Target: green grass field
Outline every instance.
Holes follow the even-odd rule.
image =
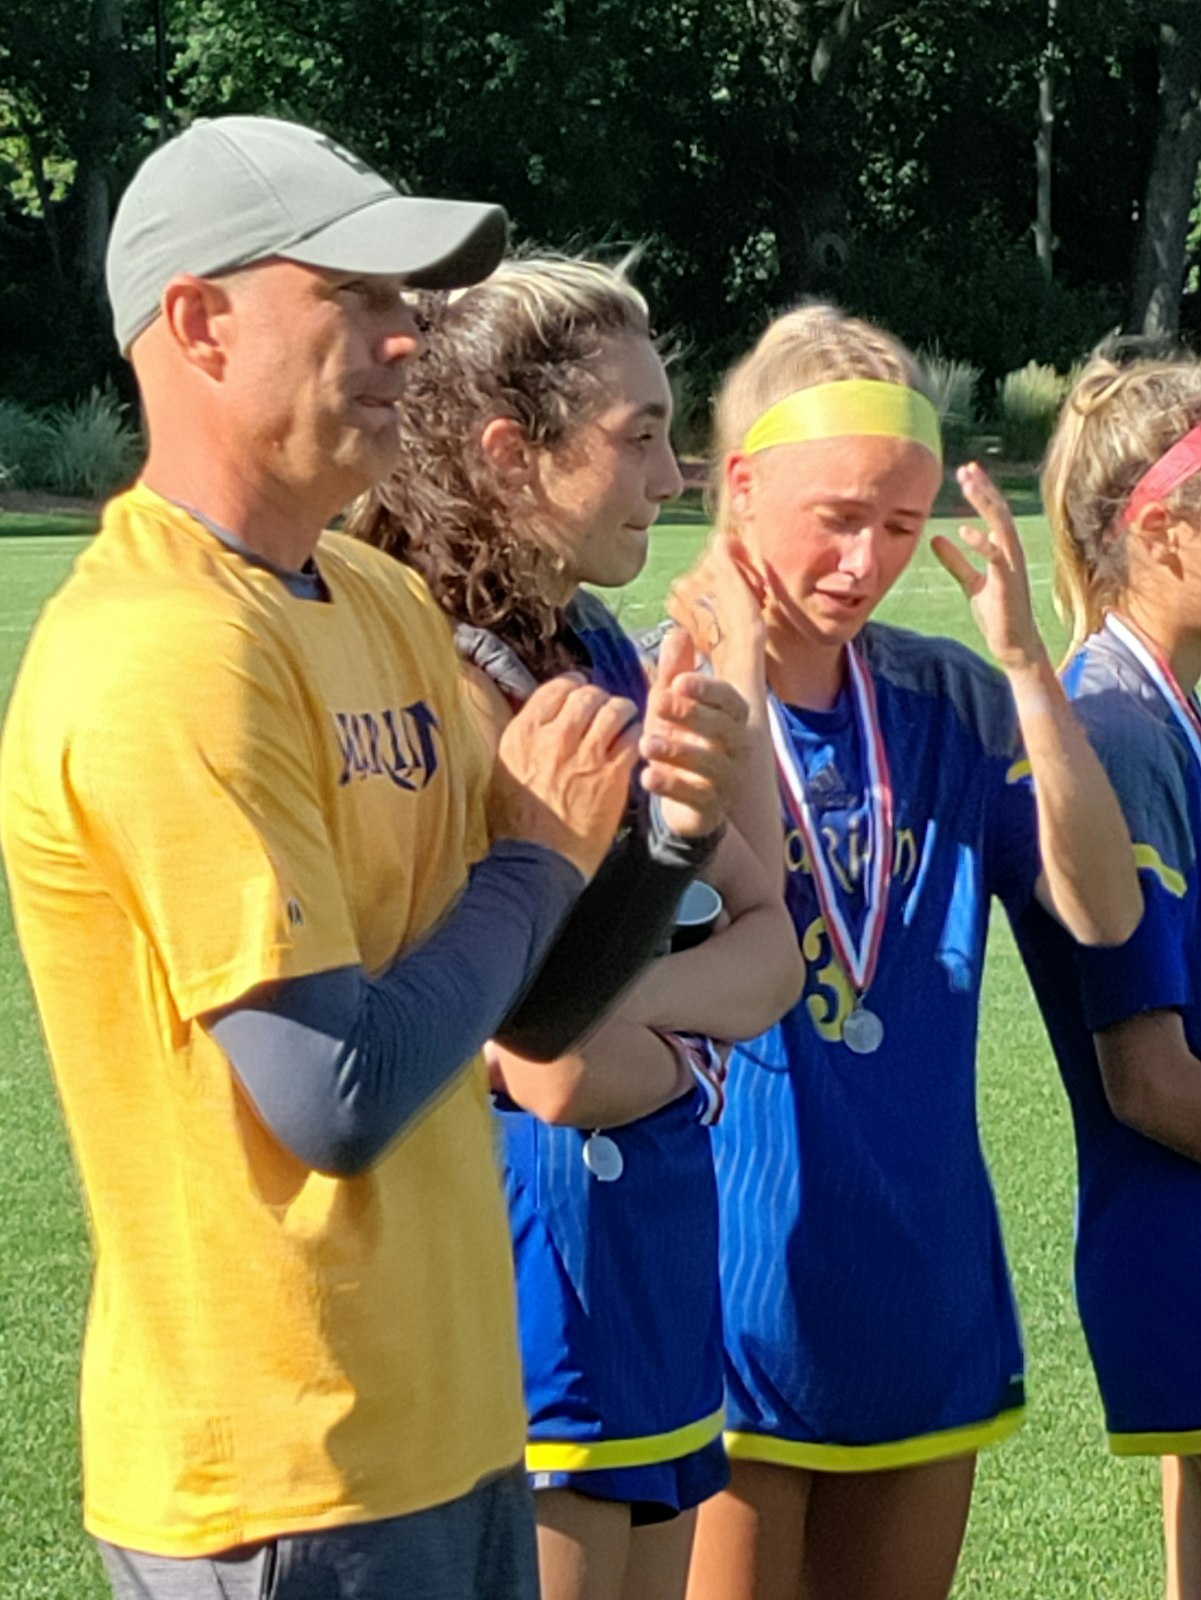
[[[1106,1453],[1101,1415],[1071,1296],[1074,1160],[1066,1104],[1003,919],[996,920],[982,1017],[981,1114],[1024,1316],[1029,1356],[1029,1416],[1016,1440],[985,1454],[956,1597],[963,1600],[1151,1600],[1161,1593],[1157,1468],[1150,1462],[1117,1463]],[[100,1600],[106,1591],[78,1521],[79,1480],[75,1393],[88,1271],[86,1232],[68,1153],[5,903],[0,926],[0,1008],[5,1040],[0,1066],[5,1108],[0,1123],[0,1211],[8,1218],[0,1281],[0,1596],[17,1600]],[[5,700],[30,626],[82,543],[79,537],[38,537],[35,521],[5,516],[0,527],[0,564],[0,694]],[[925,546],[880,613],[889,620],[974,641],[972,623],[959,594]],[[647,571],[618,601],[628,627],[656,621],[665,586],[689,562],[705,534],[699,519],[691,515],[657,533]],[[1055,643],[1045,523],[1022,517],[1040,615]]]

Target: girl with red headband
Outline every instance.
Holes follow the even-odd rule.
[[[946,1600],[966,1523],[977,1451],[1018,1427],[1023,1405],[1022,1350],[996,1210],[977,1134],[974,1075],[978,1001],[992,895],[1016,917],[1036,898],[1086,943],[1125,940],[1139,918],[1139,891],[1120,809],[1057,680],[1033,618],[1022,548],[1007,508],[979,467],[964,468],[958,481],[986,527],[960,531],[977,564],[945,537],[934,548],[969,598],[1000,673],[963,646],[868,620],[912,559],[943,478],[938,420],[911,355],[886,334],[824,305],[782,316],[728,380],[718,403],[717,545],[705,566],[679,587],[672,608],[723,673],[727,646],[761,623],[766,629],[766,683],[738,683],[757,705],[767,781],[741,802],[740,823],[787,885],[787,901],[807,964],[806,992],[783,1021],[733,1054],[724,1122],[716,1130],[731,1487],[702,1508],[688,1600]]]
[[[1162,1456],[1169,1600],[1201,1594],[1201,1365],[1196,1337],[1201,1294],[1201,895],[1196,857],[1201,825],[1201,719],[1194,690],[1201,671],[1201,364],[1180,360],[1092,361],[1068,398],[1049,455],[1043,488],[1055,539],[1057,596],[1074,632],[1064,683],[1123,803],[1142,877],[1146,911],[1136,935],[1118,950],[1084,950],[1044,919],[1028,918],[1021,937],[1071,1102],[1078,1150],[1077,1298],[1104,1405],[1112,1450],[1120,1456]]]

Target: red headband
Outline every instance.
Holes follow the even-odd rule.
[[[1147,505],[1168,495],[1201,470],[1201,425],[1197,425],[1183,436],[1139,479],[1129,497],[1122,519],[1129,526]]]

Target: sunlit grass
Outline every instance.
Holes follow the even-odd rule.
[[[981,1052],[981,1115],[1002,1208],[1029,1344],[1030,1421],[1016,1440],[985,1455],[956,1598],[967,1600],[1156,1600],[1161,1586],[1155,1468],[1149,1462],[1117,1463],[1105,1452],[1100,1410],[1072,1303],[1071,1277],[1074,1165],[1067,1111],[1032,1001],[1003,919],[997,919],[985,987]],[[0,1065],[4,1110],[0,1125],[0,1203],[6,1234],[0,1272],[0,1525],[3,1529],[0,1594],[13,1600],[101,1600],[107,1592],[80,1525],[75,1389],[89,1263],[82,1212],[28,990],[5,910],[0,928],[0,1014],[5,1040]],[[19,537],[0,541],[0,696],[6,698],[29,628],[83,541],[26,522]],[[925,545],[881,611],[884,617],[911,627],[977,641],[964,601]],[[706,536],[703,521],[694,513],[664,522],[654,535],[647,571],[613,602],[633,630],[656,622],[669,580],[690,562]],[[1037,517],[1022,518],[1038,612],[1057,644],[1062,637],[1052,616],[1047,528]],[[19,531],[0,515],[0,534]]]

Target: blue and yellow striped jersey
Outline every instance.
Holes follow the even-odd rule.
[[[1081,949],[1047,915],[1032,911],[1019,926],[1020,941],[1051,1036],[1073,1116],[1078,1155],[1077,1299],[1103,1399],[1112,1447],[1120,1454],[1192,1454],[1201,1451],[1201,1374],[1196,1335],[1201,1310],[1201,1167],[1119,1121],[1110,1108],[1099,1069],[1092,1033],[1149,1010],[1179,1010],[1190,1049],[1201,1056],[1198,962],[1201,955],[1201,895],[1195,845],[1201,834],[1201,773],[1161,691],[1123,641],[1107,630],[1087,640],[1065,672],[1065,686],[1113,783],[1131,830],[1145,898],[1144,918],[1132,938],[1118,949]]]
[[[721,1202],[721,1258],[732,1454],[833,1470],[896,1466],[974,1449],[1016,1427],[1022,1403],[1022,1350],[996,1209],[977,1134],[974,1071],[980,985],[992,895],[1018,911],[1030,897],[1039,870],[1032,795],[1023,775],[1013,703],[1001,675],[964,647],[873,623],[862,634],[893,777],[895,820],[890,896],[879,964],[866,1001],[884,1024],[884,1041],[874,1054],[854,1055],[841,1038],[855,996],[834,955],[800,834],[787,833],[788,903],[807,964],[806,989],[794,1010],[770,1032],[737,1050],[731,1065],[729,1106],[714,1138]],[[860,927],[869,841],[864,822],[863,757],[848,706],[823,713],[786,709],[787,732],[805,772],[831,869],[853,933]]]

